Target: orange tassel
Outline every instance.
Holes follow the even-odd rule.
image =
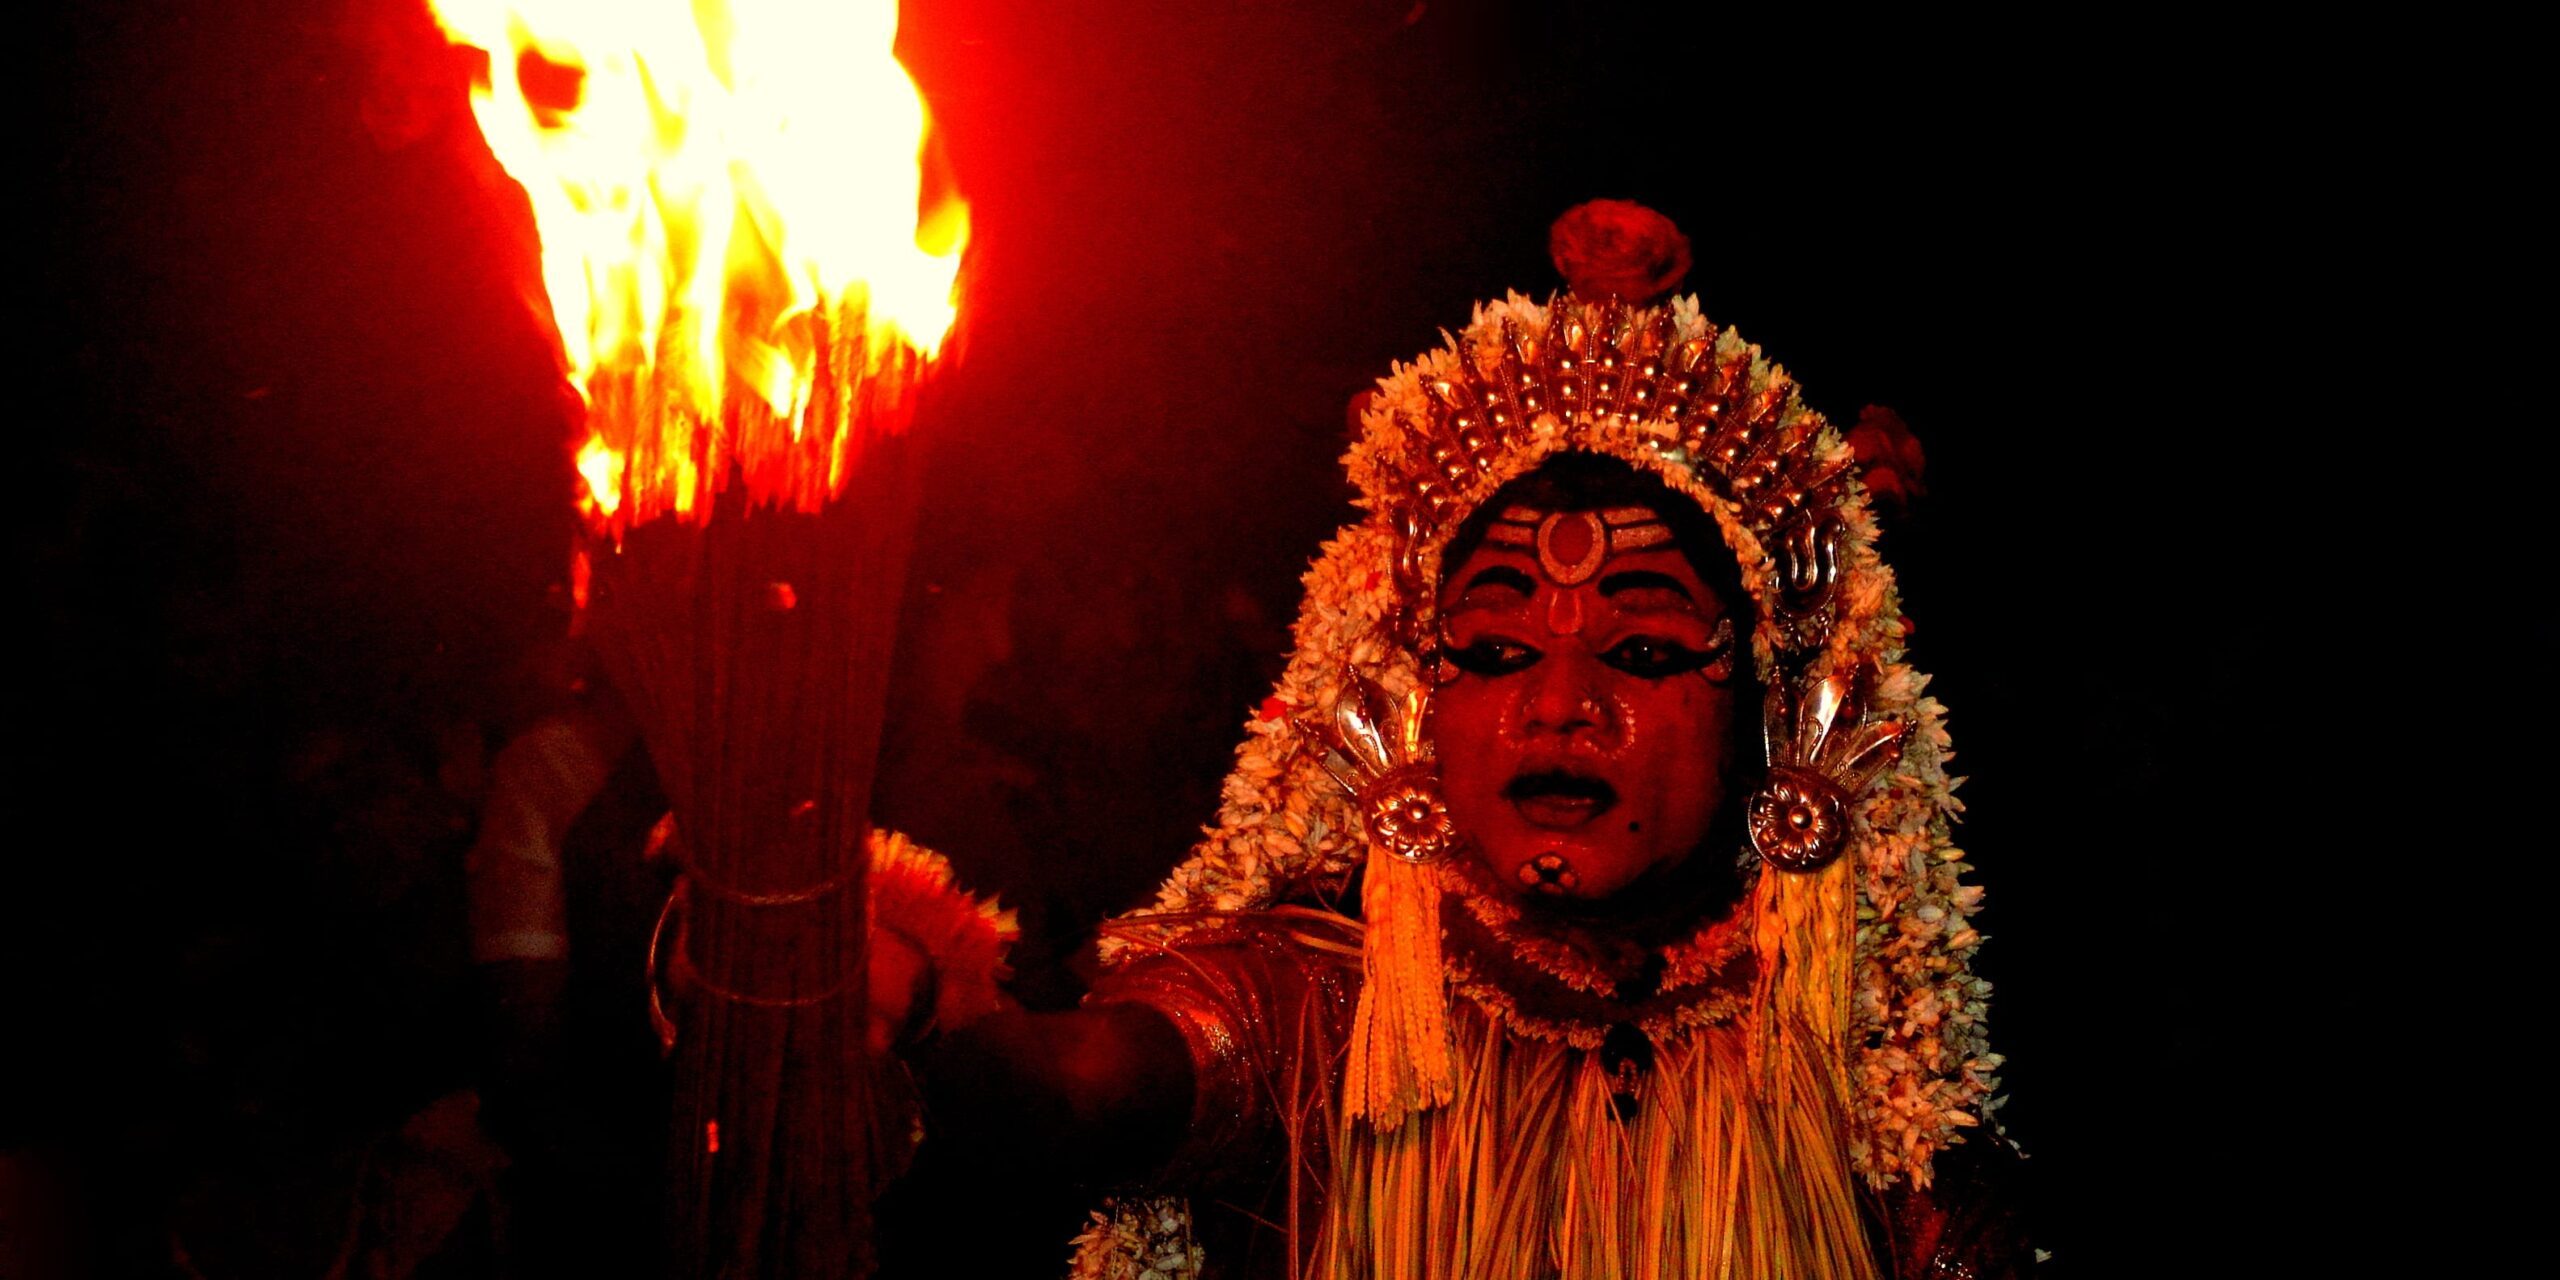
[[[1403,860],[1372,844],[1362,897],[1365,932],[1363,947],[1364,984],[1355,1017],[1345,1082],[1345,1109],[1351,1118],[1367,1117],[1376,1130],[1392,1131],[1411,1113],[1443,1105],[1453,1096],[1454,1082],[1440,919],[1442,891],[1437,867]]]

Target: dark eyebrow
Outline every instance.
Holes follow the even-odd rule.
[[[1468,580],[1461,592],[1461,597],[1479,586],[1508,586],[1525,596],[1535,595],[1536,583],[1528,574],[1519,569],[1507,566],[1496,565],[1483,569]]]
[[[1604,577],[1597,588],[1603,597],[1613,597],[1623,592],[1651,589],[1672,591],[1694,605],[1695,599],[1691,592],[1675,578],[1662,572],[1647,570],[1629,570]]]

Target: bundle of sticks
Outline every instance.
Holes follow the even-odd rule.
[[[677,934],[676,1081],[670,1187],[676,1274],[828,1276],[865,1268],[870,1193],[885,1162],[862,1040],[867,816],[915,503],[916,447],[906,434],[922,360],[904,345],[866,352],[859,317],[835,313],[797,433],[755,395],[730,395],[714,431],[626,380],[591,395],[590,426],[626,459],[628,471],[671,472],[670,446],[706,469],[694,509],[647,510],[648,485],[629,485],[613,513],[589,512],[584,625],[617,689],[632,707],[675,813],[686,908]]]

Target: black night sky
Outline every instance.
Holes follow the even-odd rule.
[[[1547,222],[1594,195],[1651,203],[1692,236],[1706,312],[1768,348],[1836,422],[1890,405],[1927,446],[1929,497],[1886,541],[1959,749],[2013,1133],[2027,1148],[2061,1275],[2320,1270],[2374,1262],[2449,1219],[2414,1198],[2451,1094],[2446,948],[2494,901],[2504,842],[2430,811],[2499,777],[2434,708],[2467,682],[2530,679],[2500,653],[2551,648],[2540,591],[2496,563],[2551,470],[2511,440],[2548,431],[2464,404],[2483,322],[2445,283],[2502,285],[2482,243],[2512,166],[2484,136],[2500,90],[2384,84],[2284,33],[2203,32],[2174,18],[1762,26],[1745,10],[1348,0],[1282,5],[910,0],[904,45],[974,214],[964,361],[924,423],[935,443],[876,810],[1024,910],[1026,998],[1073,1000],[1072,954],[1102,914],[1134,904],[1210,818],[1238,725],[1278,671],[1305,561],[1350,510],[1338,467],[1347,399],[1502,289],[1548,290]],[[359,5],[80,5],[30,40],[44,114],[29,167],[42,230],[24,303],[10,591],[23,656],[8,691],[15,884],[0,888],[9,986],[0,1149],[55,1173],[111,1273],[170,1274],[166,1241],[240,1205],[223,1275],[319,1273],[287,1203],[363,1140],[480,1071],[460,883],[472,762],[526,716],[563,607],[572,471],[542,338],[510,292],[521,246],[468,163],[468,117],[384,118],[384,55]],[[580,964],[638,967],[607,927]],[[2460,485],[2431,470],[2453,440],[2477,450]]]

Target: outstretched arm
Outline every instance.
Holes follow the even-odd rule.
[[[991,1274],[1054,1266],[1056,1244],[1084,1224],[1099,1191],[1180,1190],[1234,1207],[1238,1224],[1292,1221],[1290,1194],[1320,1184],[1326,1163],[1322,1126],[1305,1127],[1335,1086],[1329,1069],[1351,1006],[1353,974],[1334,948],[1313,945],[1285,922],[1242,917],[1110,967],[1079,1012],[1001,1012],[951,1029],[914,1059],[925,1096],[925,1139],[913,1174],[880,1208],[884,1242],[926,1249],[994,1231],[1020,1240],[991,1240],[991,1257],[1018,1243],[1021,1267],[989,1267]],[[936,1262],[921,1252],[909,1259],[920,1272]]]
[[[1024,1161],[1036,1177],[1048,1152],[1070,1148],[1072,1163],[1052,1171],[1093,1187],[1153,1182],[1159,1172],[1177,1181],[1251,1179],[1275,1172],[1292,1120],[1331,1091],[1330,1071],[1351,1007],[1354,971],[1333,950],[1314,945],[1283,923],[1239,918],[1153,954],[1133,957],[1109,970],[1079,1011],[1067,1013],[1002,1012],[950,1028],[938,1044],[916,1057],[926,1101],[927,1154],[942,1146],[946,1160]],[[889,958],[897,939],[876,936],[875,966]],[[911,1002],[890,994],[884,1005],[904,1010]]]
[[[1114,1004],[1067,1012],[1000,1011],[950,1034],[917,1057],[924,1097],[928,1160],[948,1168],[980,1170],[992,1181],[1101,1187],[1145,1177],[1163,1166],[1184,1140],[1193,1105],[1193,1071],[1184,1039],[1165,1015],[1141,1004]]]

